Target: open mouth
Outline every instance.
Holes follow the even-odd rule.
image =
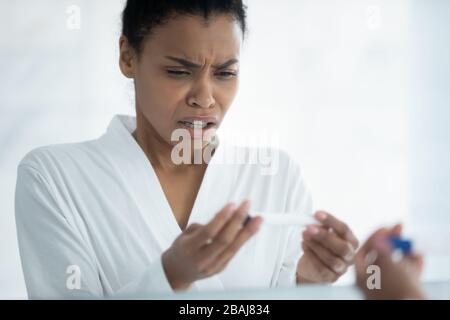
[[[178,121],[178,123],[186,127],[193,129],[208,129],[214,126],[215,126],[215,122],[210,121],[198,120],[181,120],[183,121]]]

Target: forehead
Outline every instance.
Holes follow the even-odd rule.
[[[206,59],[227,59],[239,56],[243,38],[242,31],[238,23],[231,16],[223,15],[211,16],[206,21],[203,17],[197,16],[183,15],[172,18],[164,25],[155,27],[152,31],[151,35],[144,41],[144,53],[154,55],[175,55],[195,61],[200,62]]]

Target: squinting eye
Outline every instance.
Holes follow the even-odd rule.
[[[237,73],[233,72],[224,71],[222,72],[217,73],[217,76],[223,79],[229,79],[233,77],[236,77],[237,75]]]
[[[172,76],[177,77],[182,77],[190,75],[190,73],[186,71],[178,70],[167,70],[167,73]]]

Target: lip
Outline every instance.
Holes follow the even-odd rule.
[[[215,126],[218,124],[218,120],[216,117],[206,116],[188,116],[190,117],[185,117],[177,121],[179,123],[184,121],[185,122],[203,121],[209,123],[207,124]]]
[[[200,139],[205,137],[208,131],[213,129],[217,129],[219,122],[217,118],[218,117],[204,116],[188,116],[190,117],[185,117],[177,121],[177,124],[187,130],[188,130],[192,138],[197,139],[201,138]],[[196,129],[189,127],[185,126],[182,122],[184,121],[186,122],[203,121],[208,123],[207,127],[200,129]]]

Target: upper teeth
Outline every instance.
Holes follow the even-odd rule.
[[[184,121],[183,123],[186,125],[191,127],[195,129],[200,129],[205,128],[208,124],[208,122],[199,120],[195,120],[193,121]]]

